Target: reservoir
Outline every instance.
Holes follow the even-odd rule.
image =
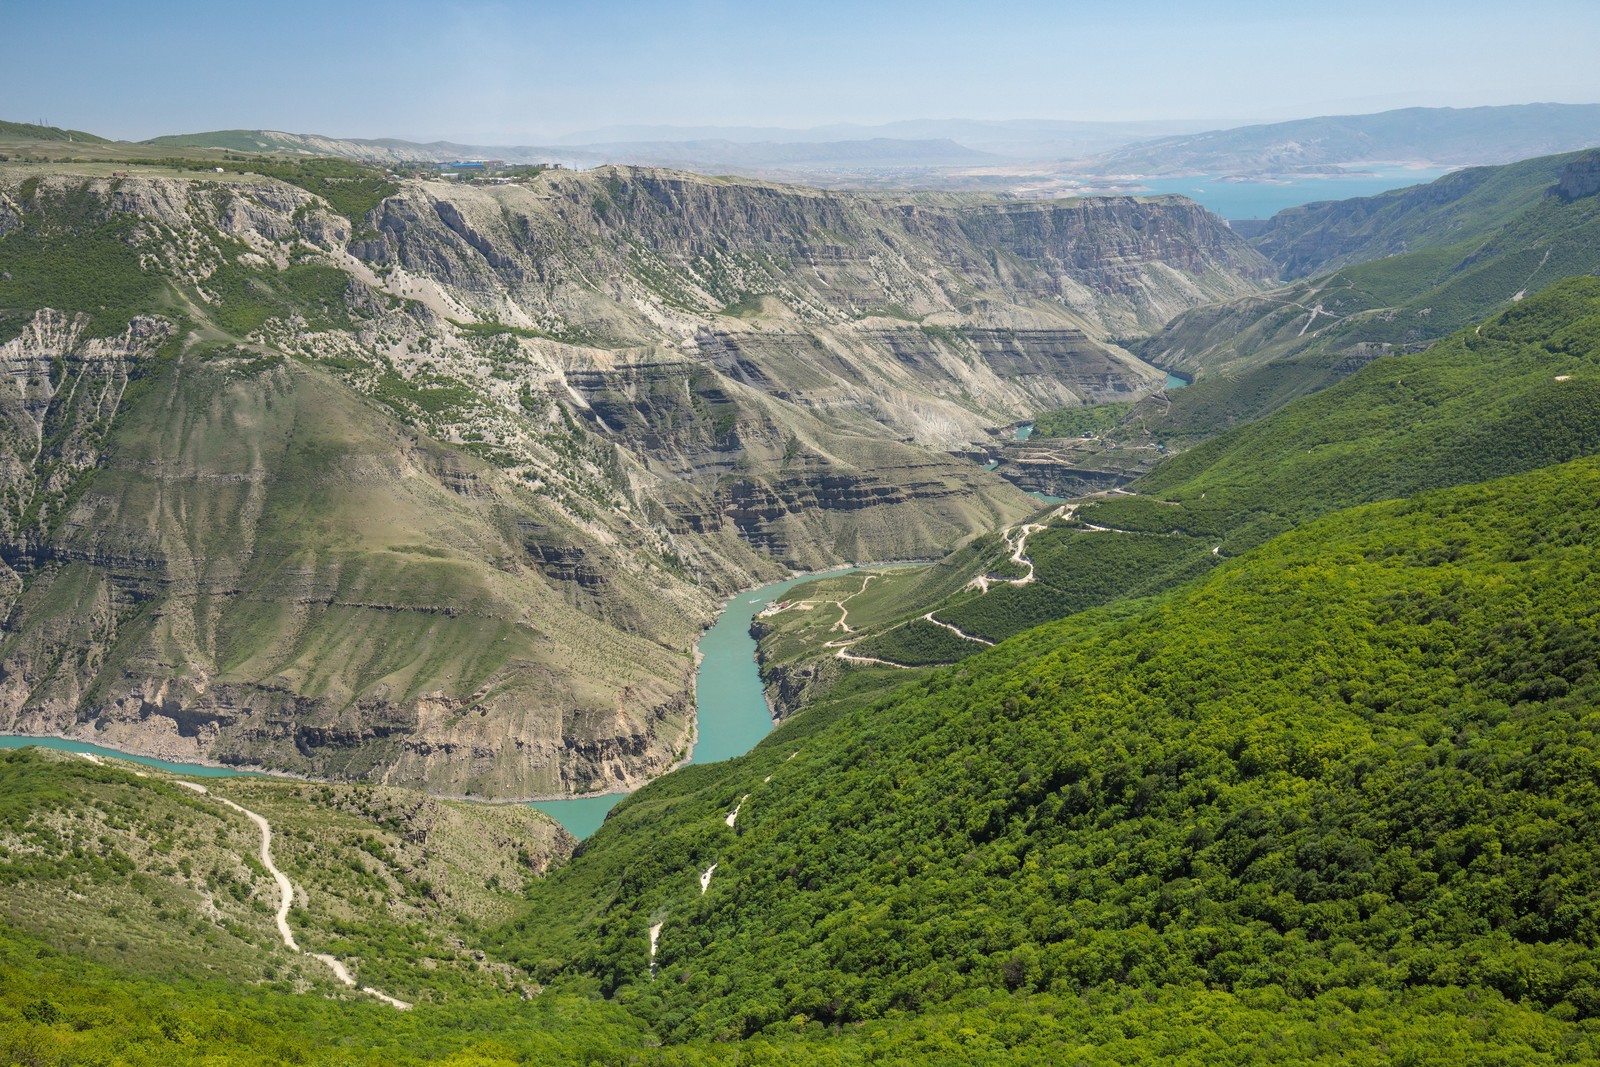
[[[1183,388],[1191,384],[1188,380],[1168,372],[1164,389],[1169,391]]]
[[[1285,209],[1316,201],[1372,196],[1389,190],[1431,182],[1455,167],[1387,167],[1373,163],[1368,168],[1341,175],[1294,175],[1245,180],[1215,175],[1130,179],[1113,188],[1099,187],[1091,189],[1095,193],[1114,192],[1138,195],[1177,194],[1187,196],[1224,219],[1265,219]]]
[[[773,725],[755,659],[755,642],[749,632],[755,615],[798,584],[818,578],[842,575],[861,568],[844,567],[824,572],[801,575],[733,596],[699,644],[701,658],[696,677],[698,727],[691,763],[712,763],[742,755],[765,737]],[[0,749],[32,745],[126,760],[193,777],[218,777],[247,773],[226,768],[173,762],[129,754],[83,742],[50,737],[0,736]],[[621,793],[533,802],[532,806],[554,817],[576,836],[584,839],[597,829],[609,811],[627,795]]]

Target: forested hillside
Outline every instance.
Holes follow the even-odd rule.
[[[1544,201],[1569,167],[1595,158],[1594,150],[1542,156],[1500,166],[1473,166],[1454,171],[1426,184],[1411,186],[1368,197],[1312,203],[1278,212],[1250,242],[1292,279],[1390,256],[1453,245],[1494,234],[1510,218]]]
[[[1430,184],[1356,200],[1318,204],[1283,212],[1257,241],[1296,282],[1272,293],[1225,302],[1182,315],[1139,346],[1141,356],[1195,378],[1194,387],[1173,394],[1161,412],[1146,411],[1155,430],[1169,444],[1187,445],[1277,410],[1289,401],[1326,387],[1381,356],[1415,351],[1529,297],[1560,280],[1600,272],[1600,168],[1594,151],[1456,173]]]
[[[797,1015],[835,1023],[933,1009],[974,991],[1031,990],[1076,997],[1114,988],[1207,1001],[1205,990],[1285,998],[1300,1011],[1402,1010],[1462,992],[1578,1020],[1597,1013],[1595,746],[1599,602],[1600,462],[1587,460],[1516,477],[1338,513],[1225,566],[1198,588],[1124,621],[1082,616],[1033,631],[879,702],[817,724],[802,717],[745,758],[652,785],[623,806],[575,862],[543,884],[505,950],[529,967],[590,973],[673,1035],[749,1034]],[[662,922],[657,975],[651,978],[648,926]],[[704,894],[696,877],[717,864]]]
[[[1180,512],[1227,512],[1233,517],[1211,525],[1234,531],[1245,514],[1270,515],[1286,522],[1361,501],[1404,495],[1418,490],[1485,479],[1590,454],[1600,448],[1600,278],[1582,277],[1558,283],[1477,327],[1466,329],[1422,354],[1384,358],[1345,381],[1269,417],[1179,455],[1141,481],[1140,490],[1184,503]]]
[[[1440,487],[1472,483],[1600,452],[1600,279],[1585,277],[1561,282],[1481,325],[1461,332],[1420,354],[1387,357],[1325,390],[1164,462],[1127,492],[1100,496],[1046,521],[1026,542],[1026,572],[979,543],[921,575],[890,575],[851,604],[860,638],[848,651],[911,666],[958,660],[981,651],[982,643],[928,628],[934,619],[982,640],[996,641],[1079,611],[1163,592],[1312,518],[1341,508]],[[775,635],[762,644],[783,703],[802,676],[811,699],[841,680],[842,669],[829,661],[837,634],[780,618],[764,626]]]

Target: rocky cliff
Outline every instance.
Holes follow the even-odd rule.
[[[1568,202],[1600,193],[1600,152],[1592,151],[1583,154],[1570,162],[1563,168],[1560,179],[1551,192]]]
[[[617,168],[482,188],[404,182],[363,213],[339,210],[294,184],[253,176],[111,179],[0,170],[0,594],[0,728],[92,736],[152,753],[425,785],[445,792],[527,796],[633,785],[684,754],[692,726],[690,644],[726,592],[806,566],[936,554],[1029,508],[1020,491],[955,454],[1043,408],[1149,392],[1157,375],[1107,340],[1204,301],[1253,289],[1269,268],[1214,219],[1179,199],[1017,205],[925,197],[888,200]]]

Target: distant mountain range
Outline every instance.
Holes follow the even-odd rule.
[[[1421,162],[1446,165],[1497,164],[1600,145],[1600,105],[1539,104],[1470,108],[1410,108],[1369,115],[1322,117],[1164,138],[1126,146],[1071,164],[1067,170],[1099,174],[1175,175],[1288,173],[1365,162]]]
[[[791,144],[888,139],[922,141],[950,140],[975,151],[1016,159],[1033,160],[1081,156],[1155,138],[1199,132],[1215,128],[1216,123],[1199,120],[1167,120],[1136,122],[1098,122],[1051,120],[1000,120],[914,119],[873,125],[837,124],[805,128],[689,126],[615,126],[570,134],[553,140],[556,145],[585,146],[645,142],[723,141],[745,144],[767,142]]]
[[[873,126],[827,126],[800,130],[771,127],[683,127],[621,126],[575,134],[544,146],[496,146],[337,138],[277,132],[236,130],[155,138],[148,144],[328,154],[381,163],[497,158],[513,162],[559,162],[580,168],[608,162],[672,167],[714,173],[739,170],[801,179],[842,168],[858,172],[923,170],[947,172],[1026,162],[1054,162],[1040,170],[1055,175],[1173,175],[1197,173],[1249,176],[1304,173],[1381,160],[1467,165],[1501,163],[1600,144],[1600,105],[1531,104],[1467,109],[1413,108],[1362,116],[1332,116],[1206,132],[1172,131],[1179,123],[1080,123],[1076,122],[917,120]],[[906,185],[929,181],[931,174],[899,174]]]
[[[1321,117],[1203,132],[1192,122],[1097,123],[1041,120],[911,120],[871,126],[836,125],[799,129],[776,127],[618,126],[570,134],[543,145],[495,145],[338,137],[267,130],[227,130],[159,137],[140,143],[144,147],[331,155],[383,166],[482,158],[586,168],[609,163],[669,167],[709,174],[731,173],[836,187],[964,189],[1047,197],[1076,194],[1083,179],[1209,175],[1254,179],[1329,174],[1378,162],[1424,163],[1439,166],[1497,164],[1600,145],[1600,104],[1531,104],[1463,109],[1412,108],[1367,115]],[[92,135],[9,123],[0,140],[90,140]]]
[[[257,130],[225,130],[154,138],[144,144],[185,148],[219,148],[247,152],[288,152],[338,156],[370,163],[389,164],[491,158],[513,163],[558,163],[581,168],[611,163],[675,167],[694,170],[847,164],[853,166],[928,166],[993,162],[993,156],[947,139],[915,139],[880,137],[834,141],[749,142],[730,139],[657,140],[542,146],[474,145],[442,141],[425,144],[394,139],[365,139]]]
[[[220,147],[251,151],[328,151],[370,161],[406,161],[476,155],[520,161],[610,162],[661,165],[676,161],[770,165],[825,162],[968,163],[983,155],[1031,161],[1085,156],[1160,137],[1201,132],[1214,127],[1205,121],[1090,122],[1051,120],[958,120],[916,119],[874,125],[836,124],[817,127],[620,125],[567,134],[540,145],[475,145],[449,141],[419,143],[405,140],[345,138],[260,130],[228,130],[154,138],[144,143],[185,147]],[[848,146],[877,145],[871,151]]]

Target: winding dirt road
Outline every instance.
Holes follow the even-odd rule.
[[[269,823],[264,817],[224,797],[212,796],[210,798],[244,815],[261,829],[262,837],[258,859],[277,883],[279,894],[279,905],[275,915],[275,921],[280,937],[287,948],[294,952],[307,955],[327,965],[339,981],[348,987],[355,988],[400,1010],[409,1010],[413,1005],[368,986],[360,986],[344,964],[331,955],[307,952],[299,946],[288,924],[288,914],[294,898],[294,887],[287,875],[274,864],[271,853],[273,832]],[[209,796],[208,788],[197,783],[179,780],[175,784],[200,794]]]
[[[988,646],[993,646],[995,642],[976,635],[970,634],[953,625],[936,618],[931,610],[921,617],[926,621],[943,628],[966,640]]]

